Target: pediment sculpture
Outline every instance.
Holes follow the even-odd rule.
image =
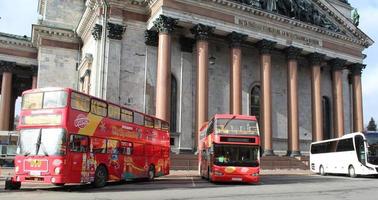
[[[312,1],[308,0],[232,0],[255,8],[256,8],[271,12],[276,13],[311,24],[322,27],[334,32],[341,32],[341,30],[333,23],[318,9]]]

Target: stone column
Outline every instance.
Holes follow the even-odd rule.
[[[171,34],[174,29],[174,27],[177,23],[177,20],[163,15],[159,15],[161,16],[155,20],[154,25],[157,29],[159,33],[158,50],[158,56],[156,88],[156,116],[161,119],[170,122],[170,97],[171,93],[170,89],[171,79]]]
[[[332,83],[333,105],[333,124],[335,137],[340,137],[344,135],[344,115],[343,94],[343,71],[346,61],[338,58],[331,60],[330,65],[331,63],[332,71]]]
[[[263,145],[264,151],[263,156],[269,156],[274,155],[272,141],[272,105],[271,92],[272,94],[271,87],[271,53],[276,43],[265,39],[258,42],[257,46],[260,51],[260,63],[261,67],[260,71],[261,87],[261,95],[260,108],[261,106],[260,114],[261,118],[260,119],[260,123],[261,130],[263,137]]]
[[[0,63],[0,72],[2,72],[1,94],[0,111],[0,131],[9,131],[10,129],[9,125],[10,121],[10,110],[11,106],[12,90],[12,74],[11,70],[15,67],[15,63],[14,63],[2,61]]]
[[[322,54],[317,53],[313,53],[309,55],[309,59],[311,64],[311,86],[312,118],[312,140],[313,142],[322,140],[323,138],[323,121],[322,116],[323,118],[322,109],[322,105],[321,84],[321,63],[324,59],[324,55]]]
[[[242,86],[241,65],[242,54],[241,49],[241,44],[247,37],[247,35],[242,34],[235,32],[233,32],[227,36],[230,44],[230,113],[233,114],[241,114],[242,112]]]
[[[37,87],[37,78],[38,78],[37,76],[38,72],[38,68],[37,66],[33,66],[32,71],[33,71],[32,80],[32,89],[38,88]]]
[[[288,127],[288,150],[287,155],[292,157],[296,156],[300,156],[299,130],[298,113],[298,69],[297,71],[298,65],[298,60],[297,62],[298,57],[301,53],[302,49],[290,46],[286,50],[288,60],[287,77],[287,93]]]
[[[353,101],[353,131],[356,132],[360,132],[364,130],[363,121],[363,107],[362,94],[362,90],[361,77],[362,71],[365,67],[365,65],[357,63],[359,64],[356,64],[352,65],[350,69],[352,77],[352,81]]]
[[[209,63],[208,58],[208,37],[214,32],[214,27],[207,26],[202,24],[199,24],[194,26],[191,30],[192,33],[195,34],[196,41],[197,63],[197,79],[196,102],[196,126],[195,143],[198,144],[199,135],[198,132],[204,122],[208,121],[208,67]]]

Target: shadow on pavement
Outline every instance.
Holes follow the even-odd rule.
[[[157,179],[152,182],[148,182],[140,180],[136,181],[120,182],[109,182],[106,187],[100,188],[94,188],[91,184],[83,185],[68,185],[61,187],[45,185],[47,186],[24,184],[19,191],[6,191],[1,188],[0,193],[5,192],[14,192],[37,191],[46,191],[69,192],[90,192],[92,193],[109,192],[144,191],[162,190],[185,189],[213,188],[228,187],[260,187],[265,185],[294,184],[319,183],[325,183],[356,180],[360,178],[351,178],[344,176],[324,176],[314,175],[310,176],[296,175],[276,175],[270,176],[266,175],[261,177],[261,182],[257,184],[235,183],[237,182],[225,183],[210,183],[206,180],[196,177],[166,177]]]

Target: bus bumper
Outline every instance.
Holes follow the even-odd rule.
[[[19,175],[15,175],[13,178],[15,181],[20,182],[38,183],[45,184],[61,184],[65,183],[65,181],[62,176],[33,176]]]
[[[237,182],[254,183],[258,183],[260,180],[260,178],[258,174],[256,175],[231,175],[227,174],[221,175],[216,175],[214,174],[211,178],[212,181],[215,182]]]

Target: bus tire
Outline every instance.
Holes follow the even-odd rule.
[[[94,181],[93,183],[94,187],[98,188],[100,187],[104,187],[106,185],[108,178],[108,173],[106,167],[102,165],[99,165],[96,170],[95,173]]]
[[[209,182],[212,183],[213,183],[213,181],[211,177],[210,170],[208,167],[207,176],[209,177],[207,177]]]
[[[61,187],[65,185],[65,183],[53,183],[54,187],[55,186]]]
[[[153,181],[155,177],[155,167],[152,165],[150,165],[148,172],[148,181]]]
[[[319,169],[319,173],[321,176],[325,176],[326,174],[324,170],[324,169],[323,165],[320,165]]]
[[[353,165],[350,165],[348,169],[348,175],[352,178],[356,178],[357,176],[357,174],[355,172],[355,167],[354,169]]]
[[[7,190],[19,190],[21,187],[21,182],[12,181],[14,180],[12,178],[8,178],[7,180],[6,178],[5,185],[4,189]]]

